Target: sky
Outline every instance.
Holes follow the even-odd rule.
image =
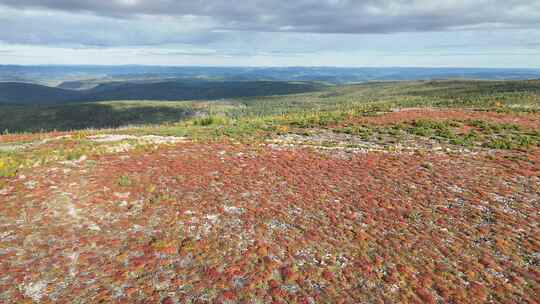
[[[121,65],[125,64],[195,66],[324,66],[379,67],[395,66],[410,67],[455,67],[540,68],[540,0],[291,0],[249,0],[245,1],[211,0],[0,0],[0,64],[88,64]]]

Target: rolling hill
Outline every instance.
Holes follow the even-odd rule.
[[[13,82],[0,82],[0,103],[19,104],[48,103],[62,103],[79,99],[81,95],[79,92],[57,88],[34,84]]]
[[[117,101],[50,105],[0,106],[0,257],[0,303],[70,303],[74,302],[171,303],[213,302],[218,303],[270,302],[283,303],[537,303],[540,242],[540,81],[419,81],[415,82],[386,82],[328,87],[323,91],[302,94],[209,101]],[[108,85],[98,88],[107,93]]]
[[[90,89],[74,90],[26,83],[12,82],[0,82],[0,104],[43,104],[72,103],[98,101],[128,100],[132,99],[145,100],[210,100],[230,98],[261,96],[280,95],[309,92],[321,89],[323,85],[312,82],[259,81],[223,81],[187,80],[183,80],[116,82],[102,83]]]
[[[180,101],[147,100],[154,97],[167,97],[166,93],[171,93],[195,96],[204,92],[207,97],[218,93],[222,96],[238,92],[217,86],[214,90],[207,89],[199,83],[199,92],[195,83],[189,86],[189,90],[169,89],[170,84],[152,83],[128,86],[124,83],[115,83],[103,84],[86,92],[92,92],[94,98],[103,97],[112,98],[108,101],[49,103],[8,105],[0,103],[0,132],[37,132],[45,130],[76,130],[90,128],[113,128],[131,125],[150,125],[175,123],[203,117],[224,115],[227,119],[274,117],[281,119],[290,115],[297,115],[305,118],[299,119],[298,124],[310,125],[319,120],[318,116],[310,118],[313,113],[319,115],[337,112],[347,115],[368,107],[374,107],[378,110],[404,107],[481,108],[496,107],[498,111],[513,111],[538,112],[540,105],[540,81],[447,81],[383,82],[349,85],[321,86],[319,91],[296,94],[268,96],[257,96],[206,101],[202,100]],[[260,94],[268,93],[276,93],[278,89],[263,83],[243,83],[242,89],[247,90],[250,86]],[[26,90],[45,96],[51,88],[36,86],[25,86]],[[137,95],[144,96],[146,100],[111,100],[118,98]],[[80,91],[52,90],[72,94],[80,94]],[[152,92],[144,92],[149,87]],[[272,88],[272,92],[262,90]],[[159,93],[158,87],[165,92]],[[286,87],[290,90],[297,87]],[[212,124],[212,120],[204,122]]]

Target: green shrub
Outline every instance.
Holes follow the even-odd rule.
[[[124,175],[120,177],[118,181],[118,185],[124,187],[128,187],[132,185],[132,183],[131,179],[127,176]]]
[[[499,138],[496,138],[487,143],[487,147],[494,149],[511,149],[515,146],[514,145],[512,138],[508,137],[503,137]]]
[[[221,116],[210,115],[195,119],[193,122],[194,125],[199,126],[203,126],[222,125],[226,125],[229,123],[229,119],[227,117]]]

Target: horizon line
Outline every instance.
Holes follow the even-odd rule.
[[[348,69],[463,69],[461,70],[470,69],[513,70],[540,70],[540,67],[481,67],[483,66],[473,67],[447,66],[348,66],[318,65],[314,66],[302,65],[292,65],[288,66],[270,65],[267,66],[263,65],[185,65],[171,65],[149,64],[69,64],[8,64],[0,63],[0,67],[5,67],[9,66],[16,67],[152,67],[175,68],[259,68],[263,69],[310,68],[325,68]]]

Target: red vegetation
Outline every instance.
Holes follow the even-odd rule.
[[[69,165],[55,164],[21,172],[26,176],[7,179],[4,192],[0,192],[0,303],[19,303],[29,299],[51,302],[68,303],[83,299],[93,302],[156,303],[251,302],[255,299],[270,303],[377,303],[435,303],[439,302],[466,303],[499,302],[506,303],[536,303],[540,290],[537,254],[540,250],[540,152],[500,152],[494,155],[402,154],[375,153],[347,155],[303,149],[274,150],[268,147],[223,143],[186,143],[151,151],[92,157],[87,161]],[[118,182],[124,175],[130,179],[129,186]]]
[[[438,120],[482,120],[495,123],[513,124],[532,129],[540,129],[540,114],[503,113],[479,111],[455,110],[423,109],[405,109],[403,110],[384,114],[379,116],[356,118],[351,122],[358,123],[380,125],[387,125],[410,122],[423,119]]]
[[[70,132],[49,132],[47,133],[42,133],[22,134],[4,135],[0,135],[0,143],[19,142],[24,142],[40,140],[62,136],[64,136],[70,134]]]

